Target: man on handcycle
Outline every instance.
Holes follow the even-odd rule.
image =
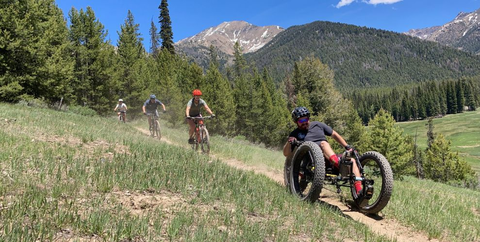
[[[190,117],[201,117],[201,110],[202,106],[213,118],[215,116],[208,106],[204,100],[200,98],[202,96],[202,92],[198,89],[194,89],[192,93],[193,94],[193,98],[189,100],[188,104],[187,102],[186,113],[187,121],[189,125],[189,136],[188,143],[190,144],[194,143],[193,135],[195,130],[195,122],[192,118],[191,120]],[[196,138],[199,139],[199,137]],[[201,122],[203,121],[198,121]]]
[[[156,96],[154,94],[150,94],[150,99],[146,100],[142,108],[143,112],[145,115],[150,114],[154,114],[156,118],[158,115],[157,107],[161,105],[163,109],[163,112],[166,112],[165,105],[157,99],[156,100]],[[150,127],[152,127],[152,115],[148,115],[149,128]]]
[[[335,168],[339,169],[339,162],[341,158],[341,155],[335,154],[325,136],[330,136],[347,150],[352,152],[353,148],[349,145],[348,145],[341,135],[340,135],[329,126],[324,123],[316,121],[310,122],[310,113],[308,109],[304,107],[296,107],[292,112],[292,118],[298,127],[291,132],[283,148],[283,154],[287,157],[291,155],[294,148],[292,144],[296,141],[311,141],[319,145],[325,157]],[[362,189],[361,178],[360,172],[353,158],[351,162],[353,166],[353,172],[357,180],[354,183],[357,194],[360,194]]]

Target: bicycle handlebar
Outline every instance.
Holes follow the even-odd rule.
[[[217,116],[205,116],[203,117],[187,117],[187,119],[198,120],[211,119]]]

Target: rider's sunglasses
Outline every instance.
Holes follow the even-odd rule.
[[[300,119],[299,118],[298,123],[301,124],[305,123],[309,121],[309,120],[308,116],[307,118]]]

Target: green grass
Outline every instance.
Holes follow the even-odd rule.
[[[212,153],[217,158],[211,158],[192,151],[188,146],[186,124],[182,124],[174,129],[162,122],[162,135],[175,145],[157,141],[138,130],[147,126],[143,119],[120,125],[114,118],[89,117],[49,110],[0,104],[0,241],[100,240],[105,241],[338,241],[391,241],[374,233],[364,225],[346,217],[341,212],[319,203],[312,205],[297,200],[280,185],[265,176],[235,169],[222,163],[222,159],[237,159],[252,167],[266,167],[281,175],[284,159],[281,151],[264,149],[240,140],[212,136]],[[480,237],[480,192],[452,187],[442,184],[407,177],[404,181],[396,181],[392,198],[381,214],[430,237],[446,241],[478,241]]]
[[[475,170],[480,171],[480,110],[468,112],[452,115],[448,115],[442,118],[433,119],[434,131],[436,134],[440,133],[444,135],[446,139],[451,141],[451,146],[453,151],[458,151],[461,156],[465,158],[466,161],[470,163]],[[403,129],[405,134],[413,136],[417,135],[417,144],[421,149],[425,149],[427,146],[427,135],[428,127],[427,120],[397,123],[397,125]]]
[[[0,104],[0,237],[2,241],[56,241],[60,240],[135,241],[260,241],[264,240],[295,241],[299,238],[316,241],[338,241],[349,240],[390,241],[377,235],[364,226],[327,207],[318,204],[310,205],[299,201],[285,191],[282,186],[264,176],[235,169],[216,159],[212,160],[192,150],[158,141],[140,132],[131,124],[120,124],[113,118],[89,117],[49,110]],[[164,135],[169,136],[169,131],[165,129]]]

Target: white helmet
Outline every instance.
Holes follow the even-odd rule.
[[[123,102],[123,99],[120,99],[117,101],[122,102]]]

